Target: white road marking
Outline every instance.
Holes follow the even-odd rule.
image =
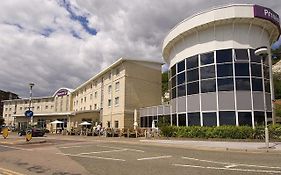
[[[212,163],[226,165],[234,165],[239,166],[254,167],[264,168],[277,169],[281,169],[281,167],[274,167],[261,165],[245,164],[236,163],[230,162],[221,162],[208,160],[198,159],[190,157],[182,157],[182,159],[187,159],[197,161]]]
[[[281,171],[269,170],[263,170],[247,169],[243,169],[233,168],[229,168],[213,167],[207,167],[194,165],[184,164],[172,164],[173,166],[182,167],[200,168],[205,169],[223,170],[234,171],[250,172],[263,173],[273,173],[280,174],[281,172]]]
[[[79,153],[78,155],[92,154],[106,153],[115,152],[120,152],[128,150],[126,149],[123,149],[119,150],[113,150],[103,151],[93,152]]]
[[[231,168],[239,166],[234,164],[232,165],[225,166],[225,168]]]
[[[72,148],[83,147],[79,145],[80,146],[76,145],[78,146],[70,146],[58,147],[61,149],[65,149]]]
[[[108,157],[105,157],[91,156],[86,155],[72,154],[56,153],[56,154],[61,155],[73,157],[80,157],[85,158],[100,159],[106,160],[121,161],[125,161],[127,160],[121,159],[112,158]]]
[[[14,149],[26,151],[33,151],[33,149],[28,149],[17,147],[10,146],[0,145],[2,147],[4,147]]]
[[[24,175],[22,174],[11,170],[5,169],[0,167],[0,170],[5,172],[2,173],[7,173],[11,175]]]
[[[126,149],[130,151],[140,152],[144,152],[146,151],[135,149],[129,148],[119,147],[105,146],[101,145],[97,145],[97,147],[111,148],[114,149]]]
[[[136,159],[140,161],[141,160],[152,160],[156,159],[169,158],[173,156],[159,156],[157,157],[151,157]]]

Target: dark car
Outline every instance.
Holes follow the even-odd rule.
[[[28,131],[31,131],[32,133],[32,137],[40,137],[44,136],[45,132],[45,130],[40,128],[31,128],[33,129],[28,129],[20,130],[18,133],[19,136],[26,135],[27,130]]]

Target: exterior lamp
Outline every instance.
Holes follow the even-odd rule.
[[[32,89],[35,84],[31,82],[32,83],[29,83],[30,92],[29,101],[29,108],[28,106],[29,112],[31,110],[31,106],[32,96]],[[33,123],[33,114],[31,117],[31,126]]]
[[[269,136],[268,127],[267,112],[266,101],[265,90],[264,75],[263,64],[264,60],[268,55],[268,51],[267,47],[264,46],[264,47],[257,48],[254,52],[256,56],[260,56],[261,58],[262,74],[263,90],[264,109],[265,117],[265,141],[266,147],[268,150],[269,146]],[[271,79],[271,76],[270,77]]]

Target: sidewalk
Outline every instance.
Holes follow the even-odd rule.
[[[225,141],[209,141],[179,140],[154,140],[144,139],[139,142],[153,144],[168,145],[172,146],[172,145],[193,149],[210,150],[214,150],[235,151],[256,152],[280,152],[281,154],[281,142],[272,142],[269,144],[269,148],[266,148],[265,142],[245,142]]]

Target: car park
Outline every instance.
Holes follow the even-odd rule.
[[[18,135],[21,136],[26,135],[27,131],[31,131],[32,133],[32,137],[43,137],[45,134],[45,130],[40,128],[32,128],[28,129],[25,129],[19,130]]]

